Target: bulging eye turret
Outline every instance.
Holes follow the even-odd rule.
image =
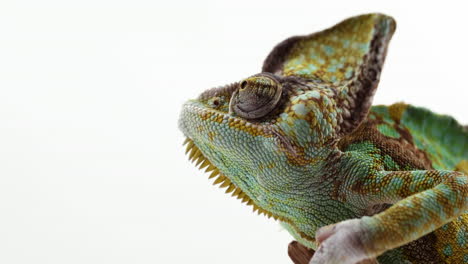
[[[239,83],[239,87],[232,95],[229,108],[231,114],[233,113],[245,119],[256,119],[264,117],[272,111],[279,103],[282,93],[282,84],[270,74],[261,73],[248,78]]]

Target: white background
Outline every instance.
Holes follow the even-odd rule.
[[[251,209],[212,186],[205,175],[188,162],[181,145],[183,138],[176,125],[182,103],[206,89],[238,80],[258,72],[263,60],[275,44],[292,35],[311,33],[332,25],[349,16],[376,11],[394,16],[398,23],[375,102],[386,104],[402,101],[428,107],[440,113],[450,114],[466,125],[468,42],[466,8],[461,1],[331,1],[184,1],[4,1],[0,2],[0,263],[290,263],[285,250],[292,237],[272,220],[252,214]]]

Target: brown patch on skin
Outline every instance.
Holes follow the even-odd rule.
[[[338,143],[338,148],[341,150],[345,150],[350,144],[363,142],[366,141],[372,142],[381,152],[381,156],[388,155],[399,165],[403,168],[408,166],[414,169],[427,170],[433,169],[431,161],[427,157],[426,153],[418,149],[414,144],[410,133],[403,128],[400,127],[398,131],[402,137],[398,139],[388,137],[379,132],[376,126],[384,122],[377,116],[377,120],[375,120],[368,118],[352,133],[342,138]]]
[[[287,159],[289,163],[295,166],[304,166],[313,163],[317,162],[318,158],[314,158],[316,159],[306,157],[304,148],[292,142],[280,131],[272,130],[272,134],[274,134],[279,141],[279,151],[285,154]]]
[[[412,135],[411,134],[407,129],[400,126],[399,123],[397,123],[393,126],[396,131],[400,134],[400,138],[399,138],[401,141],[405,141],[410,144],[415,145],[413,139]],[[405,142],[401,142],[403,143]]]
[[[346,183],[344,178],[335,177],[339,174],[339,169],[335,165],[341,157],[342,154],[339,152],[332,152],[329,156],[324,159],[327,161],[326,168],[323,170],[329,172],[322,175],[321,178],[322,182],[327,182],[331,179],[333,179],[331,182],[333,186],[330,194],[332,199],[346,203],[347,199],[347,194],[343,190],[342,185]]]
[[[433,232],[424,236],[401,247],[404,255],[413,263],[422,263],[433,264],[444,263],[444,261],[439,255],[436,248],[434,246],[437,242],[437,237]]]
[[[406,109],[407,109],[408,105],[404,103],[396,103],[389,106],[388,109],[390,116],[390,117],[398,123],[400,122],[402,116]]]
[[[333,182],[333,189],[331,193],[331,197],[336,200],[343,201],[341,202],[346,202],[346,194],[345,196],[342,192],[341,187],[344,182],[345,181],[341,180],[338,179]]]
[[[400,134],[400,138],[399,139],[404,146],[409,145],[407,144],[414,146],[414,148],[418,149],[414,143],[413,137],[409,130],[405,128],[400,126],[400,119],[396,120],[395,118],[396,124],[392,127],[394,127],[396,131]],[[418,154],[423,156],[423,161],[430,164],[430,168],[432,169],[432,163],[428,155],[425,151],[420,150]],[[403,105],[405,106],[400,106],[400,108],[407,107],[407,105]],[[406,108],[405,109],[400,111],[404,111]]]
[[[288,148],[280,148],[281,152],[285,153],[287,158],[288,162],[289,163],[294,166],[305,166],[314,162],[316,160],[306,158],[304,148],[296,146],[294,147],[295,151],[291,152]]]
[[[388,110],[391,117],[396,123],[393,126],[395,129],[400,135],[400,139],[403,145],[407,145],[408,143],[418,149],[414,143],[413,137],[409,130],[405,128],[400,126],[401,117],[406,110],[408,106],[407,104],[401,103],[396,103],[389,106],[388,105]],[[419,154],[424,156],[423,160],[424,160],[428,163],[430,163],[432,170],[432,163],[428,155],[425,151],[419,151]]]
[[[320,177],[321,182],[328,182],[332,185],[329,191],[330,197],[335,200],[346,203],[347,199],[347,194],[343,190],[343,185],[346,184],[346,179],[341,177],[337,177],[337,175],[340,175],[340,169],[336,165],[342,157],[342,153],[338,151],[334,151],[328,155],[325,159],[326,163],[323,171],[325,171],[328,173],[323,173]]]
[[[460,161],[457,165],[456,164],[455,171],[459,171],[464,173],[467,174],[468,174],[468,160],[464,160]]]

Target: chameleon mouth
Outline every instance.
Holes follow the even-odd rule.
[[[256,211],[258,215],[264,214],[264,215],[269,218],[273,217],[275,220],[288,221],[284,218],[276,215],[262,208],[256,204],[254,202],[242,189],[238,187],[227,177],[220,172],[218,168],[211,163],[203,154],[199,148],[195,145],[192,139],[186,138],[183,145],[186,145],[186,154],[188,154],[190,161],[194,163],[200,170],[205,169],[205,172],[210,174],[208,178],[211,179],[215,178],[213,185],[219,185],[220,188],[226,188],[225,193],[227,194],[231,193],[231,196],[235,197],[241,200],[242,203],[246,203],[247,206],[252,206],[254,214]]]

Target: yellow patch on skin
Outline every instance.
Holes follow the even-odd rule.
[[[462,172],[466,174],[468,174],[468,160],[463,160],[457,164],[455,168],[456,171],[458,171]]]
[[[443,227],[436,230],[434,232],[437,237],[437,241],[435,246],[438,253],[445,262],[443,263],[451,263],[455,264],[464,263],[464,256],[466,249],[466,245],[463,246],[459,244],[458,239],[458,232],[463,228],[468,228],[468,214],[464,214],[452,222],[447,224]],[[446,252],[447,247],[451,247],[451,254],[448,256],[446,255],[447,251]]]
[[[222,123],[223,119],[223,117],[219,115],[214,119],[214,122],[221,123]]]
[[[223,121],[223,116],[215,114],[214,112],[208,111],[203,111],[203,112],[198,114],[201,120],[205,121],[211,119],[210,121],[216,122],[218,123],[222,123]],[[211,117],[215,116],[214,117],[214,118]]]
[[[213,141],[215,136],[216,136],[216,133],[212,131],[211,130],[208,134],[209,140],[212,141]]]
[[[404,103],[396,103],[394,104],[393,104],[388,107],[389,113],[392,119],[396,121],[396,122],[400,122],[402,116],[406,109],[407,109],[408,105]]]
[[[286,122],[288,125],[293,126],[295,125],[295,120],[302,119],[308,122],[312,126],[317,126],[317,119],[314,112],[309,109],[314,109],[321,108],[320,104],[313,100],[309,100],[296,99],[293,105],[289,106],[285,109],[285,113],[287,113],[287,117],[284,119],[280,116],[277,122]],[[294,107],[298,105],[303,105],[304,109],[299,110]]]
[[[257,128],[259,127],[247,126],[245,121],[243,122],[239,120],[232,119],[228,121],[228,125],[230,128],[234,128],[238,130],[246,132],[252,136],[261,136],[267,138],[274,136],[272,134],[268,134],[262,129]]]
[[[200,113],[199,112],[199,117],[204,121],[205,121],[211,118],[214,114],[215,113],[204,111]]]

